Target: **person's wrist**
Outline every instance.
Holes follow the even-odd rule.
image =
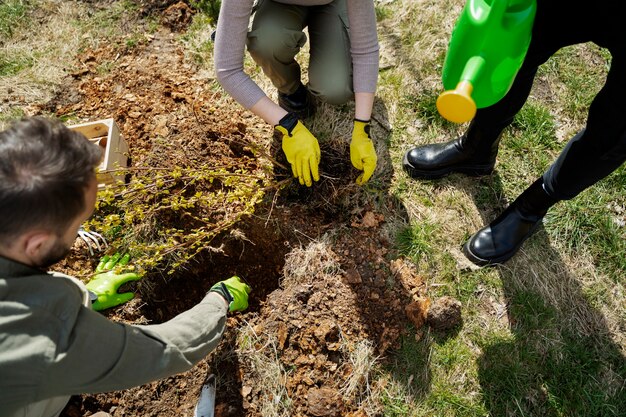
[[[296,126],[299,120],[296,114],[294,113],[287,113],[285,116],[280,119],[278,123],[275,127],[279,126],[285,129],[287,133],[291,136],[293,130]]]
[[[353,140],[355,135],[359,137],[363,135],[367,136],[368,140],[370,137],[370,120],[362,120],[355,118],[354,121]]]
[[[208,294],[209,297],[212,297],[221,300],[221,302],[223,302],[227,310],[229,309],[229,303],[226,298],[219,293],[214,291],[210,291]]]
[[[209,293],[214,293],[218,295],[223,299],[226,304],[227,308],[230,307],[231,304],[234,300],[233,296],[231,295],[226,286],[223,282],[220,282],[216,284],[209,290]]]

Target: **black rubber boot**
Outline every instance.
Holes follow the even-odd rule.
[[[558,201],[547,194],[543,188],[543,181],[541,177],[528,188],[497,218],[487,226],[475,233],[463,247],[463,251],[467,258],[477,265],[486,265],[503,263],[512,257],[526,240],[530,237],[540,224],[548,209]]]
[[[304,85],[300,84],[297,90],[292,94],[287,95],[279,92],[278,97],[279,106],[281,107],[289,112],[297,115],[300,120],[310,117],[315,113],[315,107],[310,93]]]
[[[482,129],[477,127],[473,121],[464,135],[454,140],[444,143],[439,143],[420,146],[409,150],[403,157],[403,168],[412,178],[434,179],[443,177],[453,172],[457,172],[473,176],[490,175],[493,170],[498,150],[502,129]]]

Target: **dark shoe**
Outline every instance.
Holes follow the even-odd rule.
[[[477,176],[488,175],[492,173],[495,165],[495,159],[484,161],[476,161],[471,157],[464,153],[459,143],[460,139],[441,144],[431,144],[418,147],[412,149],[405,154],[403,160],[403,166],[406,172],[413,178],[435,179],[443,177],[453,172],[457,172],[473,176]]]
[[[495,164],[500,136],[502,129],[493,129],[489,130],[477,128],[473,121],[467,132],[459,138],[445,143],[425,145],[411,149],[403,157],[403,167],[412,178],[436,179],[447,175],[453,172],[457,172],[473,176],[490,175],[493,171]]]
[[[503,263],[512,257],[526,240],[531,236],[540,224],[547,211],[557,200],[549,196],[543,189],[543,180],[539,179],[526,190],[495,220],[472,236],[464,246],[463,251],[467,258],[474,263],[480,266]]]
[[[307,88],[303,85],[301,83],[297,90],[292,94],[287,95],[279,92],[278,97],[278,102],[281,107],[291,113],[295,113],[300,120],[310,117],[315,113],[315,109],[311,95]]]

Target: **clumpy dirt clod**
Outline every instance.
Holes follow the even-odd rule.
[[[461,303],[452,297],[444,296],[434,301],[428,310],[427,315],[427,322],[434,330],[447,330],[453,328],[459,324],[462,320],[461,313]]]
[[[328,388],[323,388],[319,389],[315,388],[310,390],[307,395],[308,407],[308,412],[315,417],[339,417],[342,413],[342,402],[341,395],[336,390]]]
[[[426,323],[427,319],[427,313],[429,309],[431,301],[426,297],[422,297],[417,300],[412,302],[405,307],[405,311],[408,318],[414,325],[416,329],[420,328]]]

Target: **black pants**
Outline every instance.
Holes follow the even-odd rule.
[[[609,50],[612,55],[612,63],[604,86],[595,97],[589,109],[586,127],[571,139],[555,162],[543,175],[545,188],[548,194],[557,199],[570,199],[616,170],[626,159],[626,9],[625,0],[597,0],[591,5],[580,0],[538,0],[538,6],[531,43],[524,63],[507,95],[495,105],[477,111],[474,123],[476,130],[490,131],[486,139],[495,141],[504,128],[511,124],[514,117],[524,104],[530,92],[537,69],[562,47],[590,41]]]

